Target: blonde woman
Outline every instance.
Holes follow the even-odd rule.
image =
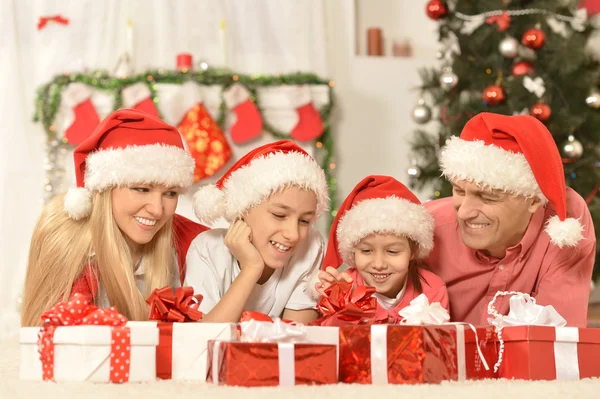
[[[188,249],[196,237],[207,228],[175,214],[179,194],[192,184],[195,162],[185,148],[180,134],[176,129],[145,113],[133,110],[120,110],[107,117],[87,140],[75,148],[74,157],[78,188],[71,189],[66,195],[58,195],[44,208],[33,233],[24,290],[22,317],[22,326],[37,326],[41,324],[40,316],[46,309],[78,292],[87,296],[99,306],[114,306],[131,321],[147,319],[148,307],[144,300],[154,289],[166,286],[179,287],[186,276],[186,266],[193,267],[188,261]],[[239,298],[247,295],[246,290],[233,288],[204,320],[220,322],[237,321]]]

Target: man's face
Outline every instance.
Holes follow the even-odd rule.
[[[519,243],[525,234],[532,215],[541,205],[540,199],[531,199],[506,193],[499,190],[479,188],[475,183],[471,183],[464,180],[456,180],[452,182],[453,188],[453,204],[464,244],[472,249],[485,251],[494,257],[503,258],[507,249]]]

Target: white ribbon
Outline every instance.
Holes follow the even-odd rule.
[[[521,326],[525,325],[546,326],[562,327],[566,325],[566,321],[551,305],[545,306],[538,305],[535,299],[529,295],[524,293],[513,291],[498,291],[488,305],[488,313],[494,317],[487,319],[489,323],[495,326],[499,344],[499,352],[498,360],[494,366],[494,372],[497,372],[503,360],[504,342],[502,335],[502,329],[507,326]],[[500,296],[507,296],[512,294],[509,304],[510,307],[509,314],[505,316],[499,313],[494,306],[496,299]],[[573,364],[572,355],[561,353],[562,358],[572,359],[565,365],[561,363],[561,367],[573,367],[578,368],[577,358]],[[555,350],[558,337],[561,333],[557,332],[562,328],[556,328],[557,334],[557,338],[555,341]],[[566,335],[570,334],[572,339],[572,332]],[[558,377],[558,367],[557,369],[557,379]],[[555,364],[558,365],[558,359]]]
[[[278,343],[279,383],[280,386],[295,386],[295,348],[293,343]]]
[[[273,322],[265,322],[257,321],[253,319],[240,323],[241,331],[241,336],[240,340],[243,342],[275,343],[291,343],[308,342],[306,329],[304,325],[296,323],[286,323],[277,317]]]
[[[530,92],[535,94],[539,98],[541,98],[545,92],[544,80],[540,77],[536,77],[535,79],[531,79],[528,75],[523,80],[523,86]]]
[[[579,329],[575,327],[556,327],[556,335],[554,345],[556,380],[580,380],[578,355],[577,350],[577,344],[579,340]]]
[[[457,361],[458,377],[458,381],[466,380],[466,361],[465,338],[465,334],[464,325],[455,325],[457,332],[457,342],[456,340],[457,348]],[[485,365],[487,371],[487,363],[484,359],[483,362]],[[475,331],[476,341],[477,339],[477,334]],[[477,343],[477,348],[479,349],[478,341]],[[482,355],[479,356],[483,359]]]
[[[212,366],[212,380],[213,384],[218,384],[219,382],[219,364],[220,352],[220,348],[222,341],[214,341],[213,343]]]
[[[410,305],[400,310],[399,314],[403,319],[400,324],[420,325],[425,324],[442,324],[448,322],[450,318],[448,311],[442,307],[439,302],[431,303],[430,305],[428,298],[423,294],[421,294],[410,302]]]
[[[372,384],[388,384],[387,350],[387,325],[381,324],[379,325],[371,325],[371,370]]]

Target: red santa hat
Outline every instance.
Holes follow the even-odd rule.
[[[326,180],[324,172],[312,157],[294,142],[287,140],[282,140],[264,145],[251,151],[241,158],[214,184],[204,186],[197,191],[194,196],[194,208],[196,216],[204,223],[210,224],[221,217],[231,222],[249,209],[258,205],[274,192],[282,188],[292,185],[301,187],[314,192],[317,199],[317,217],[328,208],[329,200]]]
[[[100,192],[115,186],[130,186],[136,184],[163,184],[167,186],[187,188],[192,184],[195,161],[185,148],[183,140],[177,129],[152,116],[140,111],[129,109],[122,109],[106,117],[89,137],[74,149],[74,158],[77,187],[70,189],[65,196],[64,208],[71,218],[78,220],[89,215],[92,208],[92,192],[96,191]]]
[[[347,197],[340,207],[331,227],[327,250],[322,268],[330,266],[337,268],[343,263],[354,267],[354,248],[360,240],[374,233],[389,233],[406,237],[418,244],[418,250],[414,257],[420,259],[425,258],[433,248],[433,239],[434,221],[432,217],[414,194],[404,185],[392,177],[375,175],[364,178]]]
[[[543,204],[550,202],[557,214],[548,219],[545,230],[550,237],[552,243],[560,247],[576,245],[582,237],[582,227],[577,219],[567,217],[566,188],[562,160],[553,138],[547,128],[536,118],[524,115],[510,116],[488,113],[480,113],[467,122],[460,136],[449,138],[441,154],[440,163],[444,175],[450,180],[465,180],[476,184],[484,188],[498,189],[511,194],[532,198],[539,198]]]

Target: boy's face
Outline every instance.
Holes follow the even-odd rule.
[[[414,256],[412,255],[408,239],[405,237],[399,237],[394,234],[380,234],[376,233],[363,238],[355,247],[354,254],[355,266],[367,286],[371,286],[376,288],[376,292],[394,299],[403,288],[407,277],[409,265]]]
[[[266,266],[275,269],[283,268],[289,261],[297,247],[307,238],[311,224],[314,220],[317,206],[316,195],[312,191],[293,186],[274,193],[259,205],[249,211],[244,217],[244,221],[250,226],[252,233],[251,241],[261,255]]]

